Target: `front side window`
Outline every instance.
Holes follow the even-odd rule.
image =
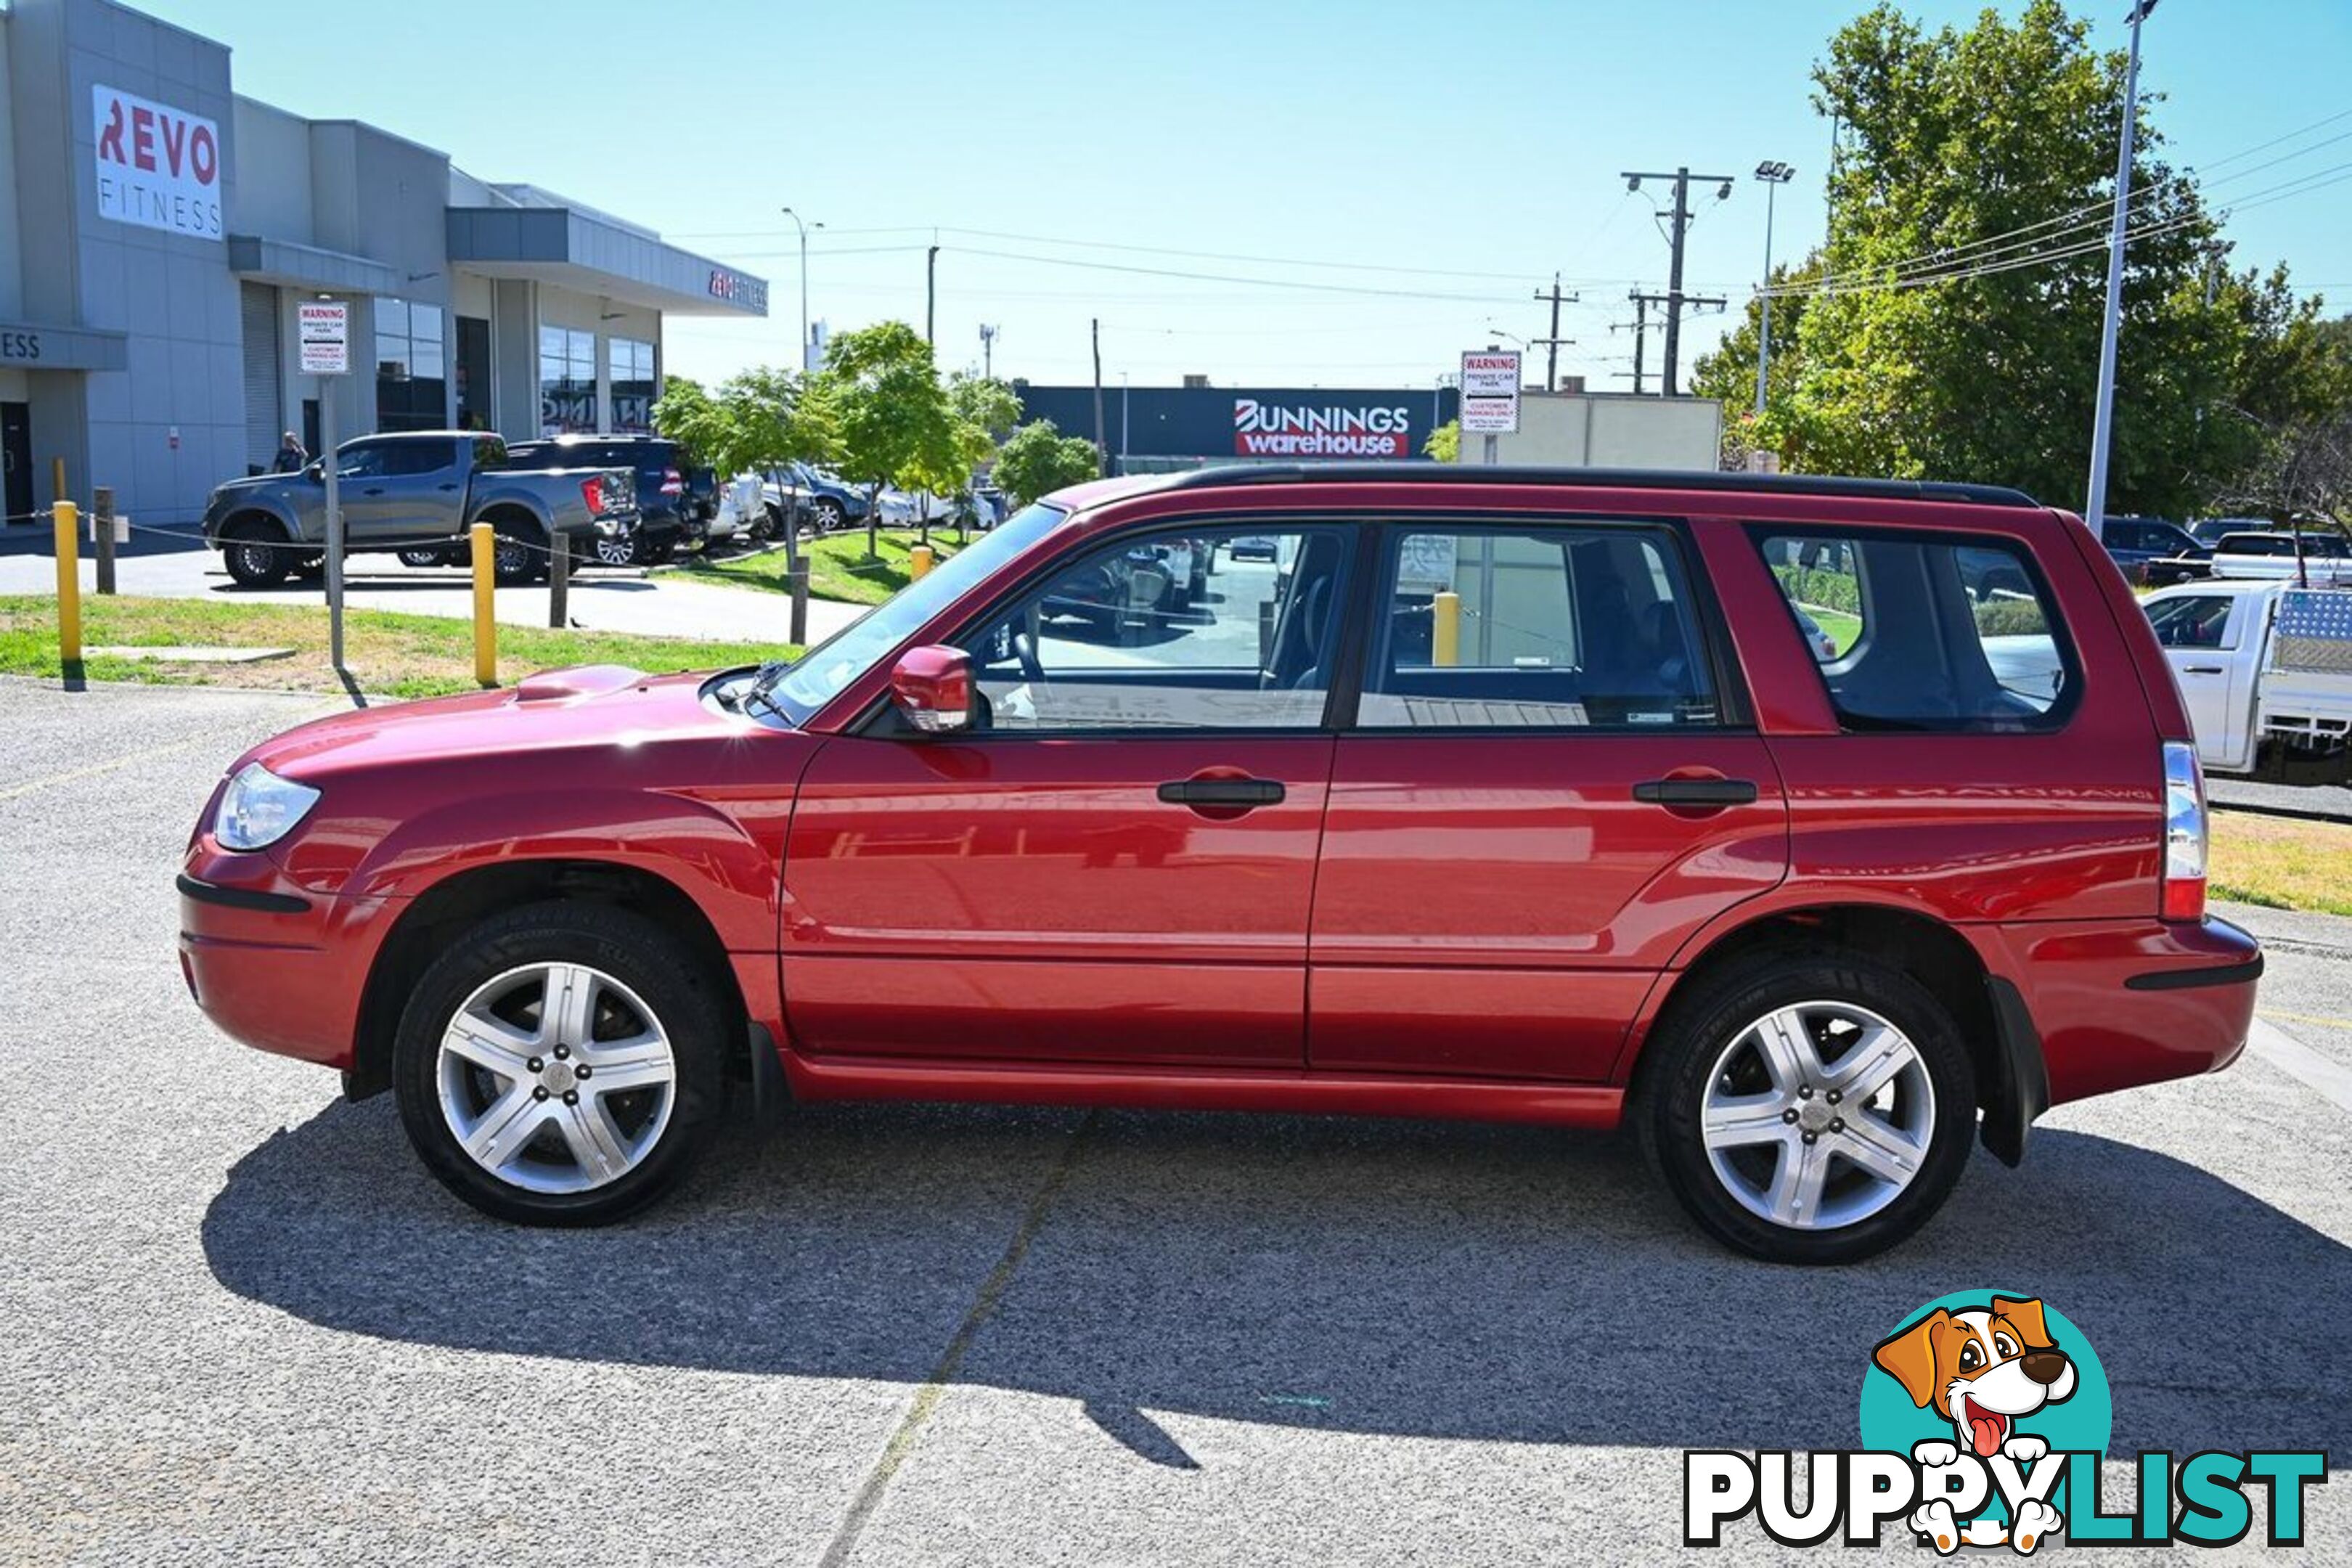
[[[2056,728],[2071,706],[2075,668],[2038,574],[2021,548],[1997,540],[1823,531],[1759,533],[1759,543],[1816,659],[1843,726],[1848,730],[1996,732]]]
[[[994,731],[1314,729],[1322,723],[1342,618],[1350,533],[1336,527],[1277,529],[1183,529],[1126,536],[1076,554],[1008,609],[992,615],[966,641],[983,698],[982,726]]]
[[[2233,599],[2229,595],[2196,595],[2155,601],[2146,607],[2160,645],[2170,648],[2220,648],[2229,645],[2224,641]]]
[[[1383,582],[1357,723],[1363,728],[1457,729],[1687,726],[1719,722],[1716,694],[1678,553],[1665,531],[1641,525],[1562,525],[1523,529],[1411,525],[1388,531]]]

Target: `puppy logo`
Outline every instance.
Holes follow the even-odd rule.
[[[1875,1347],[1874,1363],[1900,1382],[1916,1406],[1931,1407],[1953,1425],[1958,1441],[1984,1459],[2004,1451],[2020,1419],[2072,1396],[2078,1380],[2072,1360],[2051,1341],[2042,1302],[1993,1296],[1987,1309],[1952,1312],[1942,1308]]]

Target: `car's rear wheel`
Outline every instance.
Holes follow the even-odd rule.
[[[444,551],[436,547],[403,549],[397,552],[397,559],[404,564],[413,568],[429,568],[447,563],[450,558]]]
[[[816,500],[812,508],[815,528],[821,532],[830,532],[840,529],[845,521],[845,510],[840,501],[828,496]]]
[[[1969,1053],[1948,1012],[1927,989],[1897,969],[1860,954],[1780,952],[1760,953],[1700,983],[1696,994],[1677,999],[1653,1044],[1634,1115],[1638,1132],[1669,1188],[1700,1227],[1738,1250],[1780,1263],[1836,1264],[1864,1258],[1909,1237],[1940,1207],[1965,1165],[1975,1125],[1975,1077]]]
[[[292,565],[291,552],[283,539],[269,532],[262,524],[246,523],[233,527],[223,548],[224,565],[231,578],[239,587],[260,589],[275,586],[287,575]]]
[[[403,1121],[426,1168],[465,1202],[500,1219],[540,1225],[583,1226],[615,1221],[651,1201],[680,1177],[707,1142],[722,1105],[725,1016],[705,966],[657,924],[609,906],[557,902],[531,906],[487,920],[457,938],[418,983],[397,1028],[394,1074]]]
[[[614,567],[625,567],[637,564],[644,559],[646,552],[641,531],[633,529],[624,533],[598,535],[593,545],[593,558],[598,564]]]

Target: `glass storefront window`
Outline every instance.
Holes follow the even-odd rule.
[[[612,401],[612,430],[629,434],[649,432],[652,427],[651,409],[656,392],[655,344],[646,341],[614,338],[608,342],[608,360]]]
[[[543,324],[540,333],[540,365],[542,436],[596,431],[596,355],[593,331]]]
[[[378,417],[377,429],[388,431],[443,428],[448,422],[445,316],[439,305],[380,296],[373,303]]]

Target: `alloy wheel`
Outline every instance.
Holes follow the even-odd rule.
[[[499,1181],[536,1194],[577,1194],[608,1185],[640,1166],[660,1142],[676,1103],[677,1071],[668,1033],[642,998],[613,976],[590,965],[549,962],[509,970],[479,985],[455,1013],[442,1036],[436,1067],[439,1105],[449,1131],[468,1157]]]
[[[1708,1162],[1725,1191],[1750,1213],[1778,1226],[1823,1231],[1853,1224],[1883,1210],[1910,1186],[1927,1159],[1936,1124],[1935,1092],[1923,1057],[1905,1032],[1875,1012],[1846,1002],[1817,1000],[1779,1007],[1739,1030],[1719,1054],[1708,1079],[1700,1123]]]

